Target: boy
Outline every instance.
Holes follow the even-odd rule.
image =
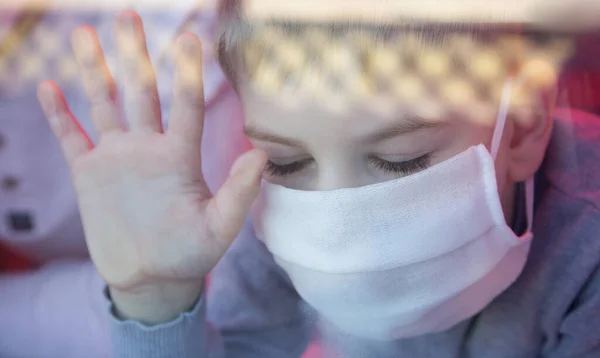
[[[108,286],[107,296],[112,302],[115,354],[119,357],[299,357],[317,328],[329,356],[370,357],[593,357],[599,355],[600,327],[594,320],[600,306],[595,186],[598,128],[595,116],[560,110],[552,118],[557,69],[566,47],[543,45],[538,50],[556,55],[523,64],[520,50],[500,65],[489,56],[479,61],[461,60],[459,65],[442,57],[444,45],[461,46],[468,57],[478,35],[468,32],[456,38],[430,37],[431,48],[405,34],[400,51],[423,51],[398,83],[385,81],[398,66],[385,50],[395,50],[395,30],[348,24],[318,32],[318,27],[268,26],[264,29],[240,24],[235,2],[223,6],[224,29],[219,46],[221,63],[245,105],[245,130],[256,148],[237,159],[225,184],[213,197],[205,185],[196,148],[200,145],[203,115],[199,41],[189,34],[179,38],[173,104],[168,132],[161,128],[153,78],[138,70],[147,65],[142,25],[136,16],[121,15],[117,28],[122,64],[128,71],[124,83],[129,130],[125,132],[118,120],[114,85],[92,31],[80,28],[74,35],[74,47],[101,140],[93,149],[55,86],[43,83],[37,95],[71,166],[92,259]],[[334,48],[335,52],[314,57],[295,51],[296,46],[279,46],[279,38],[297,40],[311,29],[310,43]],[[457,69],[493,84],[484,97],[453,75]],[[353,45],[385,53],[370,57],[356,56],[339,39],[356,30]],[[286,48],[279,62],[281,72],[274,74],[265,54]],[[211,286],[204,296],[203,277],[211,271]],[[428,85],[409,75],[418,69]],[[254,48],[242,45],[257,38]]]

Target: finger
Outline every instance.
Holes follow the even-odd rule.
[[[178,138],[191,144],[200,145],[203,131],[204,109],[204,100],[202,70],[202,50],[200,42],[196,36],[190,33],[186,33],[179,37],[176,44],[175,61],[175,72],[173,94],[173,103],[169,120],[169,133]]]
[[[119,109],[117,99],[117,90],[107,65],[95,31],[88,27],[80,27],[73,32],[72,41],[72,45],[76,60],[80,68],[84,86],[90,104],[91,116],[96,131],[101,135],[114,131],[121,131],[121,127]]]
[[[244,154],[236,160],[233,166],[229,177],[222,187],[212,199],[207,209],[207,217],[209,223],[213,223],[218,226],[213,228],[213,232],[215,232],[219,239],[226,240],[226,245],[230,244],[240,231],[248,212],[260,189],[260,182],[267,160],[265,152],[254,149]]]
[[[156,82],[155,73],[148,53],[142,21],[134,11],[125,11],[117,15],[115,25],[116,39],[118,50],[119,64],[122,70],[123,84],[124,111],[131,130],[138,131],[149,131],[162,132],[160,104]]]
[[[72,114],[68,106],[60,89],[53,83],[49,82],[45,82],[39,85],[37,93],[38,98],[47,119],[55,136],[59,141],[66,159],[70,166],[77,158],[91,150],[92,146],[91,142],[86,134]]]

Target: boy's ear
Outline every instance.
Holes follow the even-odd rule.
[[[528,115],[510,118],[512,126],[512,134],[510,142],[509,152],[508,175],[510,180],[514,182],[521,182],[529,178],[534,175],[541,165],[552,133],[553,123],[553,114],[555,102],[555,93],[544,95],[540,103],[542,108],[532,111]]]

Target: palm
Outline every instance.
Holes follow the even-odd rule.
[[[210,230],[203,219],[206,202],[212,197],[202,179],[199,154],[196,148],[188,148],[172,141],[162,134],[135,136],[124,133],[106,139],[88,155],[82,157],[74,164],[73,173],[81,209],[85,213],[84,224],[94,261],[108,282],[121,286],[129,284],[122,281],[124,271],[136,275],[135,269],[144,268],[144,274],[154,278],[167,279],[179,278],[184,279],[201,278],[214,264],[212,257],[220,257],[219,249],[214,247],[214,240],[198,240],[209,236]],[[107,238],[93,237],[96,233],[108,234]],[[174,252],[173,248],[186,248]]]
[[[140,20],[135,14],[125,14],[119,21],[133,21],[135,30],[117,34],[122,65],[127,69],[125,79],[125,110],[130,127],[125,131],[120,124],[113,79],[107,69],[94,31],[79,29],[74,38],[74,50],[80,66],[91,107],[92,119],[101,139],[94,149],[71,115],[59,90],[53,85],[41,85],[40,100],[70,164],[78,198],[87,241],[92,258],[99,272],[111,287],[124,291],[165,283],[200,281],[219,260],[239,230],[249,207],[257,192],[263,157],[255,154],[247,154],[238,175],[233,174],[214,198],[209,191],[202,175],[200,145],[202,135],[203,111],[200,46],[196,38],[187,35],[180,40],[180,45],[188,48],[176,58],[176,83],[169,130],[163,131],[155,81],[146,81],[153,77]],[[80,42],[78,36],[88,36]],[[139,72],[140,67],[151,72]]]

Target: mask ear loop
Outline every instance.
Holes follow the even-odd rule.
[[[509,78],[504,85],[501,100],[499,111],[497,116],[496,123],[493,135],[491,147],[491,154],[494,161],[496,160],[497,154],[499,149],[505,126],[508,115],[513,84],[513,79]]]
[[[508,114],[510,103],[511,95],[514,83],[513,79],[509,78],[504,85],[500,107],[495,126],[490,152],[494,161],[496,160]],[[526,218],[527,220],[527,233],[531,233],[533,224],[534,202],[534,175],[525,181]],[[521,81],[517,81],[516,84],[519,85]]]

